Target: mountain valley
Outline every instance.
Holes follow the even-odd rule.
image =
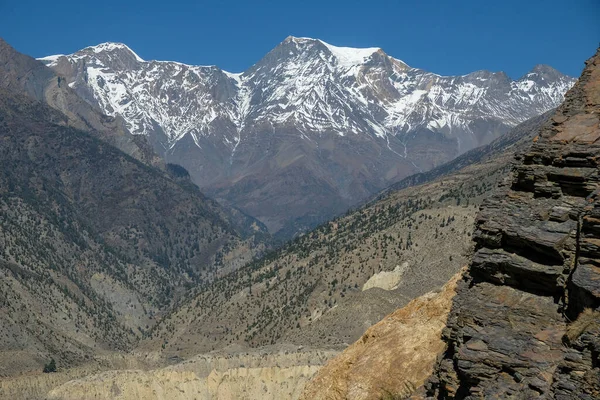
[[[509,170],[514,153],[527,147],[548,114],[523,123],[489,145],[469,152],[449,164],[433,170],[427,183],[383,194],[371,203],[323,225],[223,278],[198,289],[198,295],[182,305],[158,325],[141,344],[142,348],[162,348],[166,357],[184,357],[222,347],[240,345],[255,347],[280,343],[331,348],[343,348],[358,339],[369,326],[412,299],[440,287],[462,267],[467,264],[472,245],[471,233],[479,203],[493,191]],[[437,247],[430,247],[433,240]]]
[[[236,75],[214,66],[202,67],[162,61],[145,61],[124,44],[108,42],[68,54],[34,59],[18,52],[0,38],[0,399],[54,400],[353,399],[599,398],[600,394],[600,317],[599,226],[600,50],[588,61],[578,81],[542,64],[515,81],[503,73],[482,72],[446,77],[410,67],[377,48],[359,49],[333,46],[320,40],[290,36],[249,69]]]

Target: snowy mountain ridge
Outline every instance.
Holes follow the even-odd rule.
[[[145,61],[126,45],[119,43],[106,43],[86,48],[74,54],[44,57],[39,59],[54,69],[65,62],[83,69],[70,84],[73,88],[90,92],[93,101],[108,115],[122,115],[132,133],[150,135],[159,126],[167,137],[165,147],[169,148],[188,133],[197,144],[200,135],[223,134],[223,139],[233,150],[250,118],[253,123],[263,122],[275,125],[293,122],[305,133],[369,134],[381,137],[406,133],[423,128],[449,135],[461,143],[459,151],[463,152],[479,144],[470,125],[474,114],[512,126],[557,105],[574,80],[553,70],[548,72],[558,78],[551,80],[539,79],[543,74],[534,70],[517,81],[513,81],[504,74],[479,71],[463,76],[445,77],[410,67],[403,62],[387,55],[379,48],[358,49],[334,46],[317,39],[289,37],[255,66],[243,73],[233,74],[213,66],[192,66],[177,62]],[[271,53],[277,53],[278,63],[265,63]],[[227,133],[221,125],[232,125]]]
[[[44,57],[40,60],[53,69],[82,98],[108,115],[122,117],[132,134],[145,135],[156,151],[168,161],[184,166],[201,189],[218,200],[237,207],[265,223],[271,232],[282,232],[288,236],[331,217],[410,174],[431,169],[475,147],[488,143],[519,123],[557,106],[575,80],[547,66],[537,66],[517,81],[500,72],[478,71],[462,76],[444,76],[411,67],[376,47],[361,49],[334,46],[317,39],[289,36],[245,72],[231,73],[214,66],[195,66],[169,61],[145,61],[123,43],[106,43],[85,48],[73,54]]]

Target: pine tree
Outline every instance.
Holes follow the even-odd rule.
[[[43,372],[46,373],[52,373],[57,371],[55,360],[52,358],[49,363],[44,366]]]

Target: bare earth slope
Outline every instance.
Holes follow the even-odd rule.
[[[438,291],[428,293],[413,300],[404,307],[394,312],[367,330],[361,338],[325,365],[306,386],[300,400],[377,400],[389,395],[404,396],[412,393],[416,387],[421,386],[432,372],[437,358],[445,349],[445,344],[441,338],[442,330],[445,326],[455,292],[460,272]]]
[[[221,353],[198,356],[174,366],[155,370],[132,370],[112,371],[68,382],[50,391],[47,396],[47,400],[139,400],[250,400],[259,399],[266,400],[297,399],[306,383],[334,353],[330,351],[306,350],[297,350],[276,351],[250,352],[233,354]]]
[[[48,392],[47,398],[54,400],[119,399],[180,400],[203,399],[291,399],[379,399],[388,393],[407,394],[422,384],[432,371],[437,357],[446,347],[441,338],[441,330],[445,325],[460,274],[456,274],[440,291],[427,293],[394,312],[372,327],[355,343],[323,366],[325,362],[338,352],[330,351],[264,348],[259,351],[228,353],[217,352],[213,354],[197,356],[172,367],[154,370],[125,370],[108,372],[79,379],[57,386]]]
[[[388,316],[371,328],[354,344],[323,366],[327,361],[338,353],[334,350],[299,349],[295,347],[268,346],[258,351],[240,351],[218,352],[197,356],[173,366],[159,369],[120,369],[78,378],[75,371],[71,372],[72,381],[66,382],[64,373],[0,381],[0,394],[30,399],[75,400],[146,399],[150,400],[271,399],[378,399],[388,393],[405,394],[422,384],[431,373],[437,356],[446,348],[441,338],[441,330],[445,325],[460,274],[456,274],[441,290],[423,295]]]

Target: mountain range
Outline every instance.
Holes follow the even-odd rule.
[[[500,73],[479,72],[461,77],[442,77],[414,69],[376,49],[342,49],[315,39],[289,38],[242,75],[169,62],[145,61],[123,44],[106,43],[69,55],[36,60],[20,53],[0,39],[0,398],[69,400],[78,399],[305,398],[459,398],[529,396],[595,399],[600,395],[598,253],[598,115],[600,100],[600,53],[588,61],[581,78],[568,92],[561,107],[537,115],[560,100],[572,80],[543,65],[515,82]],[[364,204],[305,233],[297,233],[362,200]],[[274,249],[265,225],[250,215],[259,217],[279,238],[297,237]],[[445,130],[432,121],[448,112]],[[188,113],[205,117],[181,125]],[[473,86],[482,89],[476,97],[464,95]],[[393,123],[392,112],[405,113]]]
[[[375,193],[413,173],[427,171],[473,148],[489,143],[517,124],[557,106],[574,80],[545,65],[538,65],[518,80],[512,80],[503,72],[478,71],[466,75],[445,77],[410,66],[377,48],[358,49],[334,46],[317,39],[288,37],[249,69],[241,73],[231,73],[214,66],[193,66],[175,62],[145,61],[125,44],[106,43],[86,48],[69,55],[55,55],[39,59],[59,75],[59,80],[104,114],[123,119],[125,128],[133,135],[145,135],[156,152],[168,162],[179,164],[188,170],[193,181],[209,196],[239,209],[263,222],[271,232],[282,238],[288,238],[354,206]]]

